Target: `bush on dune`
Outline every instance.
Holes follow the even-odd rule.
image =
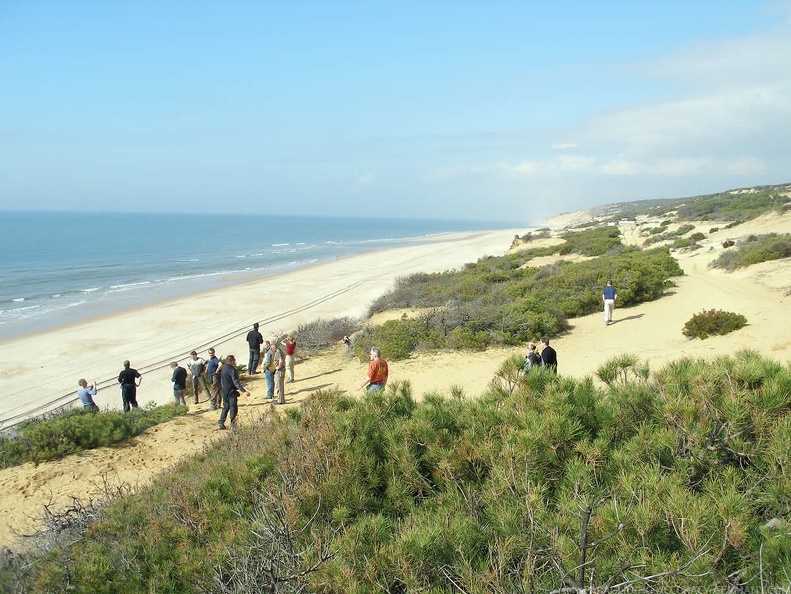
[[[81,451],[110,445],[123,441],[141,433],[146,429],[186,413],[186,407],[177,405],[156,406],[152,404],[144,408],[133,409],[126,413],[112,411],[89,413],[82,410],[71,410],[45,418],[27,421],[19,425],[13,438],[0,437],[0,469],[29,461],[38,462],[55,459]]]
[[[710,336],[719,335],[724,335],[744,327],[747,323],[745,316],[731,312],[711,309],[713,310],[705,310],[695,315],[686,322],[681,332],[689,338],[696,338],[705,339]]]
[[[665,592],[751,590],[759,582],[766,591],[789,586],[791,526],[784,514],[791,504],[787,469],[791,447],[791,369],[747,351],[712,362],[682,359],[651,374],[635,357],[625,356],[602,367],[608,385],[599,388],[590,377],[577,381],[537,369],[519,377],[519,358],[504,363],[492,388],[476,400],[427,394],[417,403],[407,383],[392,382],[385,390],[355,400],[339,392],[318,392],[288,417],[269,416],[212,447],[137,494],[117,499],[102,511],[105,519],[37,559],[23,587],[32,592],[69,588],[76,592],[206,592],[308,591],[339,592],[424,591],[440,592],[603,591],[614,584]]]
[[[465,266],[463,270],[432,274],[423,273],[398,279],[393,289],[371,305],[371,312],[405,308],[422,308],[417,320],[392,322],[382,329],[366,328],[360,336],[358,353],[365,361],[368,348],[374,343],[381,348],[386,358],[404,358],[418,347],[478,349],[497,344],[510,345],[522,343],[542,335],[553,337],[569,328],[567,319],[596,312],[601,308],[601,292],[608,279],[613,279],[618,287],[620,303],[625,306],[659,298],[671,284],[671,277],[684,273],[666,249],[641,251],[635,248],[623,248],[618,253],[598,257],[582,263],[558,262],[547,268],[539,269],[527,267],[532,255],[521,252],[498,258],[490,257]],[[610,234],[614,233],[611,228],[603,228]],[[614,239],[605,233],[604,238]]]
[[[766,235],[750,236],[744,242],[740,241],[736,248],[725,251],[710,265],[730,271],[762,262],[786,258],[791,258],[791,234],[781,234],[771,233]]]

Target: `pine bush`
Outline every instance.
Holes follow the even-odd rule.
[[[745,316],[736,313],[713,309],[711,310],[705,310],[695,315],[685,323],[682,333],[689,338],[696,338],[705,339],[711,336],[718,335],[724,335],[742,328],[747,324],[747,320]]]

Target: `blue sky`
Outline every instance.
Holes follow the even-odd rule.
[[[507,2],[428,1],[399,3],[294,1],[270,2],[109,2],[0,0],[0,209],[265,213],[486,219],[528,224],[558,213],[615,201],[687,196],[738,187],[791,181],[791,3],[719,0]]]

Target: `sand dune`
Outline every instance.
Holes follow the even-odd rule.
[[[600,313],[572,320],[571,332],[552,341],[558,352],[559,373],[579,377],[594,374],[597,368],[615,355],[634,352],[654,369],[682,356],[710,358],[731,354],[742,348],[753,348],[783,363],[791,362],[790,326],[791,270],[787,260],[764,263],[730,274],[707,266],[722,251],[721,242],[755,233],[791,232],[791,212],[783,216],[771,215],[708,236],[700,250],[674,253],[686,274],[676,280],[677,286],[657,301],[615,311],[615,324],[605,327]],[[371,256],[323,266],[246,287],[229,289],[219,297],[210,293],[191,301],[168,304],[173,313],[160,320],[156,332],[166,332],[170,325],[191,330],[196,311],[213,320],[208,335],[189,330],[178,340],[184,352],[230,329],[246,327],[252,312],[235,310],[238,303],[253,300],[262,316],[273,318],[263,330],[286,330],[299,322],[328,314],[362,313],[359,307],[383,291],[397,275],[422,269],[442,270],[482,256],[504,253],[515,231],[505,231],[479,237],[472,236],[397,255]],[[0,543],[15,543],[15,534],[33,529],[44,504],[67,505],[72,496],[97,494],[105,481],[142,484],[182,457],[194,453],[212,439],[225,437],[213,430],[217,417],[201,403],[186,417],[152,429],[127,444],[85,453],[36,467],[30,464],[0,471]],[[524,349],[491,349],[483,353],[441,353],[419,356],[391,365],[391,379],[409,379],[416,397],[433,390],[447,395],[451,386],[460,385],[469,397],[483,392],[503,359]],[[365,375],[365,364],[349,358],[340,345],[324,355],[297,364],[296,383],[287,385],[287,403],[297,403],[318,388],[337,386],[352,393]],[[701,340],[688,340],[680,331],[692,314],[711,308],[743,313],[749,325],[733,334]],[[126,314],[77,329],[69,329],[56,337],[62,354],[70,354],[58,369],[70,382],[79,366],[70,358],[80,351],[75,333],[95,330],[107,339],[135,328],[133,316]],[[240,399],[240,418],[246,423],[263,409],[264,380],[258,375],[248,385],[253,395]],[[144,362],[166,360],[162,340],[153,337],[153,345],[137,344],[134,358]],[[625,242],[640,242],[639,228],[623,227]],[[238,336],[217,350],[243,352]],[[169,395],[167,383],[145,380],[144,389],[153,386]],[[123,359],[122,345],[108,345],[114,355]],[[12,349],[3,344],[0,353],[7,361]],[[32,339],[24,348],[33,349],[42,343]],[[12,389],[21,390],[24,382],[17,382]],[[577,223],[581,216],[568,215]],[[451,252],[457,263],[449,263]]]

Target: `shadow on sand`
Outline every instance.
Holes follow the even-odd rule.
[[[615,320],[612,320],[611,325],[613,325],[630,320],[639,319],[645,316],[642,312],[641,314],[638,314]]]

